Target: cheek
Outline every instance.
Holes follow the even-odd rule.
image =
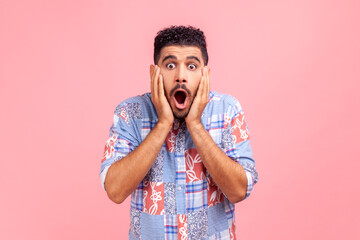
[[[165,95],[169,97],[169,94],[171,90],[171,85],[169,81],[166,81],[164,78],[164,87]]]
[[[201,79],[201,71],[200,74],[195,75],[197,76],[194,76],[192,83],[190,87],[190,89],[193,95],[195,95],[196,92],[199,86]]]
[[[165,92],[165,93],[168,97],[171,90],[172,84],[171,86],[172,82],[172,78],[171,74],[168,73],[168,71],[162,69],[161,73],[163,77],[164,88]]]

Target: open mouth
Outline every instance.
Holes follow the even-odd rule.
[[[186,106],[187,101],[187,97],[188,95],[186,91],[182,89],[180,89],[176,91],[173,98],[174,98],[174,100],[175,104],[178,109],[184,109]]]

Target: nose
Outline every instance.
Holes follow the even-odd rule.
[[[177,75],[176,78],[176,82],[179,83],[186,83],[187,81],[187,70],[186,66],[184,66],[182,65],[178,67]]]

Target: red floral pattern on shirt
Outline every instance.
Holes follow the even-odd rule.
[[[205,178],[206,174],[206,171],[199,154],[198,155],[198,151],[194,148],[193,148],[186,151],[185,152],[186,172],[186,182],[192,182],[200,180]]]
[[[109,138],[106,143],[104,151],[103,157],[101,161],[102,162],[103,162],[107,159],[112,157],[114,152],[114,146],[117,140],[117,137],[115,136],[113,136]]]
[[[223,201],[224,200],[224,196],[221,191],[215,183],[211,177],[207,177],[207,181],[208,185],[207,187],[208,193],[208,205],[209,207],[214,206],[219,203]]]
[[[246,124],[245,117],[243,112],[242,112],[233,118],[231,122],[232,130],[232,134],[234,143],[239,143],[250,138],[248,130],[246,126]],[[225,117],[224,126],[225,129],[230,123],[230,119],[227,117]]]
[[[144,190],[144,196],[143,207],[144,207],[143,211],[149,214],[154,215],[164,215],[164,186],[163,182],[153,182],[145,181],[143,182]]]
[[[129,124],[125,109],[125,107],[122,107],[120,113],[120,117],[125,120],[125,122]]]
[[[177,216],[178,228],[178,232],[177,237],[178,235],[178,240],[187,240],[187,219],[186,215],[180,214],[178,215]]]
[[[235,230],[236,228],[235,223],[233,220],[231,228],[229,229],[230,239],[231,240],[236,240],[236,235]]]

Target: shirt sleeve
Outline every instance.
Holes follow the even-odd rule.
[[[227,119],[225,119],[225,127],[224,136],[228,136],[229,141],[228,148],[226,148],[226,154],[237,163],[241,164],[246,173],[247,181],[247,189],[246,198],[249,196],[258,180],[258,175],[257,171],[255,167],[255,162],[250,144],[250,136],[248,127],[245,118],[244,113],[240,104],[236,99],[233,99],[234,103],[229,109]]]
[[[103,156],[101,161],[100,178],[102,186],[105,191],[105,181],[108,170],[113,163],[122,159],[123,158],[136,148],[139,144],[138,137],[137,139],[136,123],[133,119],[129,118],[128,109],[129,104],[122,103],[117,106],[114,112],[113,119],[113,123],[110,128],[109,133],[109,137],[106,142]]]

